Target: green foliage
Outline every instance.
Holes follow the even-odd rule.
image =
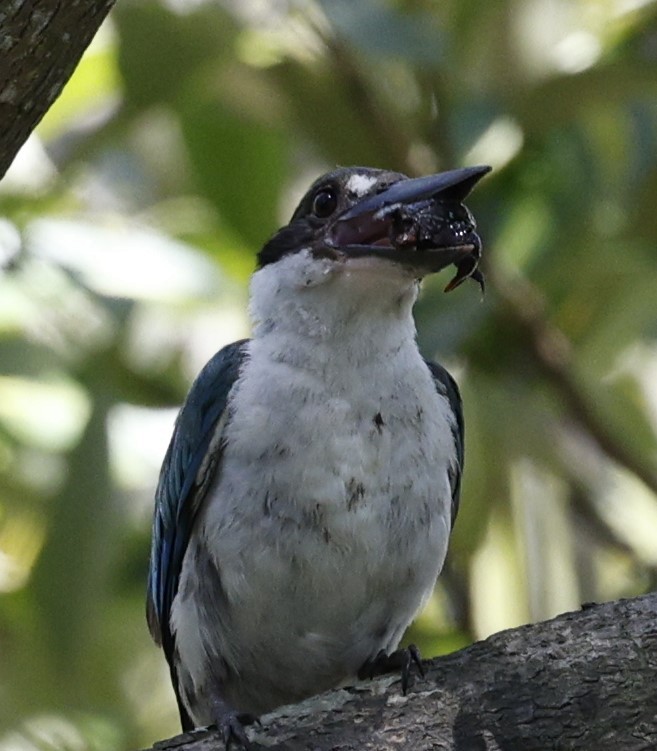
[[[470,200],[485,242],[486,297],[471,284],[443,296],[447,277],[428,280],[417,313],[420,345],[455,371],[462,388],[467,422],[467,460],[462,503],[446,571],[431,603],[411,633],[428,655],[456,648],[493,630],[579,606],[579,602],[635,594],[655,586],[657,520],[656,412],[657,164],[656,5],[587,0],[518,2],[391,0],[274,3],[122,1],[0,189],[0,260],[6,261],[0,285],[0,748],[138,748],[177,729],[163,658],[149,640],[143,614],[152,494],[177,407],[201,364],[224,343],[246,334],[246,281],[261,243],[282,222],[311,178],[337,164],[368,164],[420,174],[464,164],[489,163],[495,167]]]

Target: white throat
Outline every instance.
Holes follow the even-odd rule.
[[[415,332],[412,310],[418,291],[418,282],[410,273],[390,262],[370,258],[341,262],[326,258],[314,258],[308,250],[289,255],[257,271],[252,277],[250,311],[254,327],[254,340],[274,339],[280,349],[290,349],[290,356],[299,344],[306,350],[311,339],[318,356],[323,348],[334,349],[336,345],[353,351],[352,360],[367,360],[397,350],[403,342],[414,342]]]

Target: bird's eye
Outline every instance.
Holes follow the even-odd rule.
[[[319,218],[327,218],[334,212],[337,206],[337,197],[334,190],[326,188],[319,191],[315,196],[313,200],[312,207],[313,214]]]

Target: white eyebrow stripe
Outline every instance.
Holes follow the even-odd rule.
[[[356,173],[350,177],[346,184],[346,188],[348,192],[358,197],[363,197],[376,182],[376,178],[366,174]]]

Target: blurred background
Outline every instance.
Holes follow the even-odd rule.
[[[198,369],[221,345],[248,334],[247,284],[260,244],[283,222],[312,179],[338,164],[387,167],[415,175],[482,162],[495,167],[469,200],[484,240],[486,296],[472,283],[444,296],[450,272],[428,281],[416,311],[422,352],[447,364],[462,386],[467,424],[467,458],[461,508],[444,577],[411,635],[427,656],[447,652],[503,628],[551,616],[589,601],[631,596],[654,589],[657,567],[657,3],[631,0],[119,0],[62,95],[17,158],[0,191],[0,750],[142,748],[179,729],[164,658],[150,641],[143,615],[153,489],[178,407]]]

